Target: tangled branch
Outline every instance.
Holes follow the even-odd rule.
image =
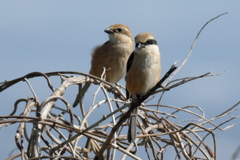
[[[138,130],[137,135],[136,142],[138,146],[144,148],[149,159],[163,159],[169,149],[175,151],[175,159],[216,159],[216,140],[214,130],[225,130],[235,125],[233,124],[229,125],[223,129],[222,126],[227,123],[238,117],[232,117],[220,123],[216,123],[215,120],[225,117],[239,110],[239,102],[232,106],[232,107],[210,119],[206,118],[203,110],[197,106],[188,106],[181,108],[160,104],[161,100],[165,92],[170,91],[174,88],[194,80],[219,75],[214,75],[209,72],[201,75],[172,80],[171,79],[176,73],[186,62],[189,57],[199,35],[206,25],[213,20],[227,13],[224,13],[210,20],[202,27],[195,40],[185,61],[177,68],[174,63],[169,70],[157,85],[151,89],[148,93],[136,102],[131,102],[126,99],[124,94],[125,88],[119,84],[112,84],[94,76],[78,72],[67,71],[51,72],[47,73],[35,72],[30,73],[24,76],[13,80],[0,83],[0,93],[7,89],[22,81],[27,83],[33,97],[16,99],[12,112],[8,115],[0,115],[0,128],[18,123],[18,127],[15,134],[15,143],[20,153],[9,155],[8,159],[13,159],[19,157],[23,159],[43,159],[47,158],[52,159],[60,158],[69,159],[106,159],[116,159],[117,154],[122,156],[121,159],[127,159],[128,156],[137,159],[142,159],[135,154],[134,144],[127,142],[127,120],[131,116],[131,112],[135,107],[139,107],[140,113],[138,116],[137,126]],[[80,108],[81,113],[77,112],[73,109],[69,100],[62,96],[66,93],[66,89],[73,85],[81,85],[85,83],[92,83],[98,86],[91,103],[84,103]],[[38,93],[32,88],[30,78],[43,77],[52,93],[45,100],[41,102],[38,97]],[[62,81],[61,85],[54,90],[51,79],[52,76],[58,76]],[[183,114],[187,117],[194,117],[191,119],[177,120],[179,112]],[[100,116],[103,112],[96,114],[99,108],[106,110],[106,105],[110,109]],[[102,89],[104,97],[102,100],[97,100]],[[159,107],[169,109],[168,112],[159,111]],[[159,97],[157,104],[151,99],[155,97]],[[94,123],[90,122],[93,117],[96,119]],[[28,129],[28,124],[32,124],[31,130]],[[21,115],[16,115],[17,111],[21,111]],[[206,139],[211,139],[211,145]],[[90,102],[90,98],[84,101]],[[24,103],[24,107],[18,105]],[[58,102],[62,103],[58,107]],[[72,75],[78,75],[77,77]]]

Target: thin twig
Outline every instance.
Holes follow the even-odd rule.
[[[197,40],[201,33],[208,24],[218,18],[228,13],[226,12],[224,13],[223,13],[211,19],[204,24],[201,28],[194,40],[186,57],[180,66],[176,70],[168,79],[163,85],[164,86],[169,83],[170,80],[175,76],[178,71],[182,68],[189,58],[192,52],[194,47],[195,47]]]

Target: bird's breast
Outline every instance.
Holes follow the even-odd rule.
[[[136,94],[142,96],[146,94],[151,88],[155,86],[158,81],[160,80],[161,68],[160,59],[160,55],[158,54],[154,55],[148,54],[144,54],[146,55],[136,53],[134,59],[133,63],[129,71],[126,76],[126,86],[128,91],[132,94]]]

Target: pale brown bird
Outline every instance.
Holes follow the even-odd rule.
[[[109,36],[109,40],[102,45],[96,47],[93,51],[92,55],[91,68],[89,73],[100,78],[103,72],[103,68],[104,66],[107,71],[106,72],[106,81],[113,83],[117,83],[126,73],[126,66],[128,59],[132,52],[134,48],[132,37],[130,29],[126,26],[122,24],[113,24],[108,28],[104,30]],[[85,93],[89,87],[91,83],[86,83],[79,94],[78,95],[73,105],[73,107],[77,106],[77,104],[81,102]]]
[[[157,42],[153,35],[150,33],[139,33],[135,38],[135,44],[136,44],[134,52],[131,55],[127,63],[127,74],[125,78],[126,82],[126,87],[127,91],[131,94],[132,98],[133,101],[137,99],[139,96],[143,96],[144,95],[153,87],[159,82],[160,78],[161,70],[160,53],[159,48],[157,44]],[[136,137],[136,121],[137,109],[138,108],[134,109],[132,114],[130,118],[130,124],[128,132],[128,141],[133,143]]]

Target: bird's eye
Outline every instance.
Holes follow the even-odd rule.
[[[122,32],[124,30],[122,28],[118,28],[117,31],[118,32]]]
[[[155,39],[150,39],[148,40],[147,40],[145,44],[148,45],[150,45],[155,44],[156,46],[157,42]]]
[[[151,42],[150,38],[149,40],[146,41],[146,44],[150,44]]]

